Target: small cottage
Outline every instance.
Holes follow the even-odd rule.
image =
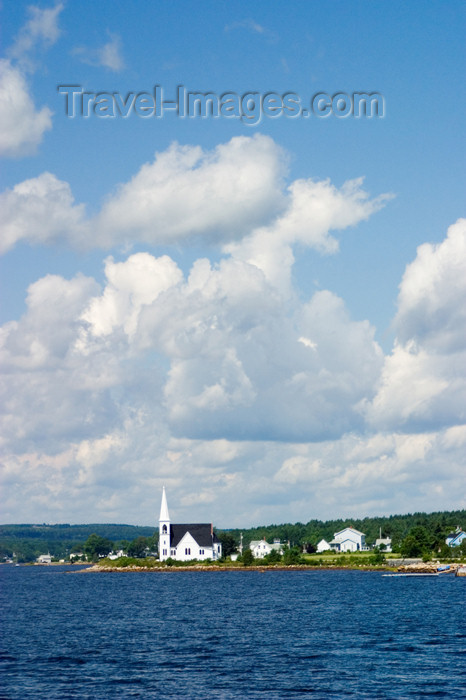
[[[331,545],[324,539],[323,539],[318,542],[316,549],[317,553],[321,553],[325,551],[327,551],[331,549]]]
[[[278,538],[274,540],[273,544],[267,543],[264,537],[263,540],[252,540],[249,545],[254,557],[259,559],[263,558],[269,554],[273,551],[277,551],[281,556],[283,553],[283,547]]]
[[[384,538],[380,537],[376,539],[375,544],[374,546],[382,551],[388,552],[392,552],[392,542],[391,538]]]

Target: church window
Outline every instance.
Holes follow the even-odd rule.
[[[185,548],[185,555],[190,555],[191,553],[191,549],[189,548]]]
[[[167,526],[164,524],[162,528],[162,533],[165,534],[167,533]]]
[[[204,549],[200,549],[199,552],[200,555],[203,555],[204,553]]]

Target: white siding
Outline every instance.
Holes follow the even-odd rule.
[[[341,543],[340,546],[340,551],[355,551],[365,549],[365,535],[352,528],[348,527],[334,535],[335,540]]]
[[[272,546],[263,540],[258,542],[251,542],[250,547],[255,558],[263,558],[272,551]]]
[[[330,544],[324,539],[322,539],[317,545],[317,553],[321,553],[325,551],[330,550],[331,548]]]
[[[220,558],[221,554],[221,544],[215,544],[214,547],[200,547],[190,533],[188,531],[183,537],[176,549],[176,554],[173,558],[179,561],[188,561],[193,559],[202,560],[210,559],[212,560]]]

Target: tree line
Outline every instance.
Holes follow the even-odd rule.
[[[216,530],[222,544],[224,557],[237,550],[242,535],[243,551],[248,548],[251,541],[265,538],[269,543],[278,538],[283,543],[289,544],[289,549],[298,548],[312,553],[321,539],[332,540],[335,533],[350,525],[365,533],[367,545],[374,544],[379,535],[392,538],[392,549],[407,557],[422,556],[429,552],[438,552],[445,556],[452,553],[445,544],[445,537],[459,527],[466,531],[466,510],[433,512],[358,519],[312,520],[305,524],[301,523],[261,526],[252,528]],[[19,562],[33,562],[39,555],[49,552],[55,559],[68,559],[72,553],[82,553],[92,560],[113,551],[123,550],[130,557],[140,557],[157,551],[158,537],[158,528],[111,524],[71,525],[43,525],[22,524],[0,526],[0,561],[14,557]]]
[[[373,545],[379,536],[391,538],[393,551],[399,551],[403,542],[414,528],[424,528],[426,540],[423,544],[433,550],[441,548],[445,543],[446,536],[458,527],[466,530],[466,510],[427,513],[419,512],[411,514],[344,519],[338,519],[325,521],[317,520],[311,520],[305,524],[301,523],[260,526],[252,528],[239,528],[217,531],[217,534],[226,533],[238,544],[242,533],[243,539],[243,546],[249,546],[250,541],[264,538],[270,543],[279,538],[282,543],[288,543],[292,546],[307,547],[311,553],[320,540],[324,539],[329,542],[333,539],[335,533],[351,526],[365,534],[367,545]]]
[[[158,542],[158,528],[126,525],[110,524],[68,525],[64,524],[54,525],[41,525],[23,524],[19,525],[0,525],[0,560],[13,559],[21,563],[35,561],[39,555],[49,553],[55,559],[69,559],[72,554],[88,554],[83,547],[92,534],[111,545],[106,554],[114,548],[120,550],[130,549],[132,556],[137,556],[136,552],[141,552],[141,537],[144,541],[144,548],[149,547],[153,552],[154,546],[152,539],[156,534],[155,542]],[[95,555],[91,552],[91,557]]]

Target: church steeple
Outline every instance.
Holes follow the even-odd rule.
[[[170,555],[170,519],[165,489],[163,486],[161,506],[159,520],[159,560],[166,560]]]
[[[166,496],[165,487],[163,487],[161,506],[159,520],[159,522],[170,522],[170,518],[168,508],[167,500]]]

